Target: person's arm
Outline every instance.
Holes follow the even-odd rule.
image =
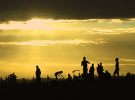
[[[61,74],[60,75],[64,78]]]
[[[81,66],[83,66],[82,62],[81,61]]]
[[[90,62],[88,61],[86,62],[90,64]]]

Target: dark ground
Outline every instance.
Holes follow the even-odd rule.
[[[0,100],[17,100],[15,99],[22,100],[42,100],[40,99],[49,100],[71,100],[93,100],[99,100],[97,99],[104,100],[127,100],[134,99],[135,95],[135,79],[126,80],[119,79],[121,80],[98,81],[100,80],[92,81],[82,81],[74,82],[76,81],[70,82],[68,83],[63,81],[59,82],[57,86],[51,86],[53,85],[48,86],[48,83],[43,83],[39,84],[33,83],[15,83],[10,84],[6,83],[0,84]]]

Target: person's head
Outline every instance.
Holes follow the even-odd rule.
[[[68,77],[70,77],[70,74],[68,74]]]
[[[63,73],[63,71],[60,71],[60,73]]]
[[[86,59],[86,57],[83,57],[84,62]]]
[[[38,65],[35,67],[38,68]]]
[[[114,60],[118,62],[119,58],[117,58]]]
[[[108,73],[108,70],[106,70],[106,73]]]
[[[102,65],[102,62],[100,62],[100,65]]]
[[[93,66],[94,66],[93,62],[92,65]]]

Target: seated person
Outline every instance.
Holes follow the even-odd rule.
[[[111,74],[106,70],[105,74],[105,78],[108,80],[111,79]]]
[[[68,76],[67,81],[71,81],[72,78],[70,74],[68,74]]]

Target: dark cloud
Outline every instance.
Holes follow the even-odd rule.
[[[133,0],[0,0],[0,22],[4,22],[12,20],[19,21],[24,21],[28,20],[32,18],[43,18],[62,19],[89,19],[98,18],[102,19],[114,18],[118,18],[122,19],[131,18],[135,17],[135,5],[134,7],[135,1]]]

